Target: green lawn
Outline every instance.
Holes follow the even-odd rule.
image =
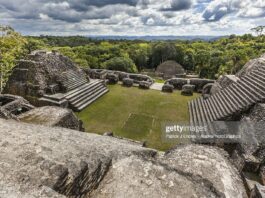
[[[142,141],[147,141],[147,146],[161,150],[166,150],[174,145],[171,143],[164,143],[161,138],[161,125],[165,122],[187,122],[189,119],[187,104],[188,101],[198,96],[198,93],[191,97],[181,96],[180,91],[176,91],[172,94],[164,93],[153,90],[143,90],[136,88],[126,88],[119,85],[109,85],[110,92],[102,97],[83,111],[76,115],[82,120],[83,120],[86,131],[101,134],[111,131],[117,136],[119,136]]]

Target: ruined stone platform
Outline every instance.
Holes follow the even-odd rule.
[[[243,184],[237,171],[226,157],[227,155],[223,150],[213,147],[194,145],[179,146],[166,153],[141,147],[128,141],[106,136],[102,136],[78,132],[73,130],[21,123],[0,119],[0,197],[24,198],[35,197],[95,197],[99,198],[103,197],[116,198],[122,197],[139,198],[146,198],[177,197],[205,197],[209,198],[224,197],[243,198],[247,197]]]
[[[39,100],[42,106],[43,105],[54,105],[64,107],[68,107],[74,110],[75,111],[81,111],[88,106],[98,99],[100,97],[107,93],[109,91],[105,84],[103,80],[91,80],[91,82],[87,83],[84,84],[68,92],[64,93],[59,93],[51,95],[45,95],[41,98]]]
[[[236,76],[236,81],[226,81],[224,88],[205,99],[202,97],[196,99],[189,102],[190,120],[191,124],[203,126],[203,123],[208,123],[213,121],[224,120],[231,120],[240,119],[240,116],[245,112],[246,112],[257,103],[265,101],[265,58],[260,58],[250,61]]]

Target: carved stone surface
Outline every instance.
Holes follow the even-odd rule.
[[[24,198],[33,197],[95,197],[99,198],[104,197],[117,198],[121,197],[144,198],[176,197],[176,194],[180,197],[222,197],[245,198],[246,196],[243,184],[237,171],[226,158],[225,152],[220,149],[206,146],[190,145],[178,147],[166,153],[158,152],[154,150],[141,147],[128,141],[106,136],[84,133],[62,128],[53,128],[44,126],[19,123],[0,119],[0,157],[1,161],[0,168],[0,197]]]

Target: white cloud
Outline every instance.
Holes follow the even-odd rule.
[[[257,25],[264,25],[265,9],[265,0],[187,0],[107,0],[96,1],[88,0],[58,0],[54,1],[50,0],[0,0],[0,23],[7,24],[12,26],[19,31],[25,34],[50,34],[61,35],[80,34],[85,35],[96,34],[131,35],[135,34],[140,35],[167,35],[171,34],[178,35],[188,35],[203,34],[220,35],[235,33],[246,33],[253,27]]]

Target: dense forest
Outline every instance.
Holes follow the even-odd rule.
[[[188,72],[198,74],[204,78],[216,78],[220,75],[225,74],[233,74],[240,70],[247,61],[260,55],[265,52],[265,36],[261,34],[254,36],[250,34],[239,36],[234,35],[214,41],[207,42],[198,40],[194,41],[146,41],[136,40],[132,41],[124,40],[95,40],[85,37],[78,36],[64,37],[47,36],[31,37],[24,37],[9,27],[0,26],[0,63],[1,81],[5,82],[17,60],[23,57],[34,50],[40,49],[57,50],[69,57],[76,63],[85,68],[106,68],[115,70],[119,70],[131,72],[140,72],[144,70],[153,70],[161,63],[167,60],[174,60],[181,64]]]

